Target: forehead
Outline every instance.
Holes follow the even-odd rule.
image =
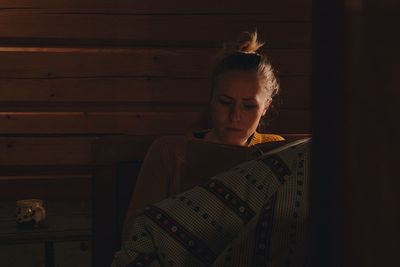
[[[218,77],[215,90],[217,94],[222,94],[227,95],[232,97],[249,98],[257,98],[262,97],[266,94],[266,90],[263,90],[262,85],[262,80],[256,71],[250,71],[232,70],[234,71],[229,71],[222,74]]]

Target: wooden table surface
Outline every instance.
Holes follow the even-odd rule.
[[[46,210],[46,218],[44,226],[34,229],[20,229],[15,221],[15,201],[0,201],[0,244],[37,243],[35,242],[59,241],[90,240],[92,235],[91,224],[91,205],[89,201],[44,201],[44,205]]]

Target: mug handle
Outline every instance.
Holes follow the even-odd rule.
[[[38,206],[33,210],[35,210],[34,219],[36,223],[38,223],[44,220],[46,216],[46,212],[44,208],[42,206]]]

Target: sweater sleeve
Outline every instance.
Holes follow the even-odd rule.
[[[131,197],[124,223],[122,236],[122,240],[126,240],[133,225],[134,221],[147,205],[157,202],[169,196],[170,185],[173,181],[175,175],[176,157],[176,145],[179,141],[177,137],[171,136],[157,138],[150,147],[145,157],[141,167],[133,193]]]

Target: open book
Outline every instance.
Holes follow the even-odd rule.
[[[205,182],[210,178],[220,173],[230,169],[246,161],[257,158],[263,154],[272,152],[275,150],[287,145],[292,145],[296,142],[301,143],[310,138],[299,137],[301,138],[298,138],[281,141],[263,143],[248,147],[236,146],[207,142],[202,140],[194,139],[188,141],[185,160],[182,170],[181,178],[183,189],[186,190]]]

